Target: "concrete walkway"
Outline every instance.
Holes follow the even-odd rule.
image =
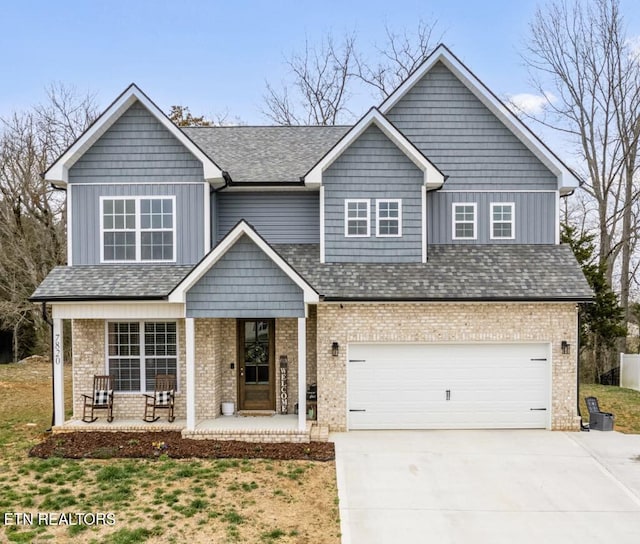
[[[330,438],[335,444],[343,544],[483,543],[490,544],[638,544],[640,537],[640,437],[609,432],[573,433],[504,430],[500,431],[364,431],[331,434]]]

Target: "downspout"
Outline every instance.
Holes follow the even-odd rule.
[[[580,344],[582,316],[581,307],[578,303],[577,308],[578,311],[577,328],[576,355],[577,359],[576,383],[577,401],[577,412],[580,419],[580,430],[584,432],[589,432],[590,430],[589,425],[584,423],[581,413],[580,406],[580,399],[579,395],[580,387],[580,351],[581,347]]]
[[[55,400],[54,377],[54,347],[53,326],[53,322],[49,319],[46,308],[46,302],[42,302],[42,316],[45,322],[49,325],[51,333],[50,348],[50,354],[52,374],[52,413],[51,426],[44,432],[51,432],[53,427],[55,423]]]

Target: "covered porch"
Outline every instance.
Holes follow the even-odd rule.
[[[90,429],[180,430],[185,437],[273,441],[309,441],[316,411],[315,403],[307,411],[307,390],[316,380],[316,312],[318,295],[248,224],[240,223],[207,256],[159,300],[53,301],[55,431]],[[143,423],[144,394],[152,394],[155,374],[175,374],[175,422]],[[88,424],[81,421],[82,407],[80,396],[91,393],[93,375],[112,374],[114,383],[112,423],[98,421]],[[74,406],[72,422],[65,422],[62,374],[62,326],[65,319],[72,320],[73,384]],[[222,416],[223,405],[235,415]]]

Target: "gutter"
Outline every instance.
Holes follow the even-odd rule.
[[[326,302],[378,302],[382,303],[389,302],[442,302],[446,303],[451,302],[520,302],[524,303],[529,302],[545,302],[586,303],[591,302],[591,299],[585,298],[539,297],[529,297],[525,298],[519,297],[480,297],[476,298],[468,297],[449,297],[445,298],[429,297],[353,297],[323,296],[322,300]]]
[[[31,302],[42,302],[43,304],[47,302],[92,302],[111,301],[115,302],[122,301],[160,301],[168,299],[168,295],[125,296],[115,297],[111,295],[100,295],[102,296],[84,297],[51,297],[47,298],[37,297],[32,297],[28,299]]]

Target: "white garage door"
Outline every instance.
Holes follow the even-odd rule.
[[[548,426],[549,407],[549,344],[351,344],[348,348],[348,429],[454,429],[477,428],[544,428]]]

